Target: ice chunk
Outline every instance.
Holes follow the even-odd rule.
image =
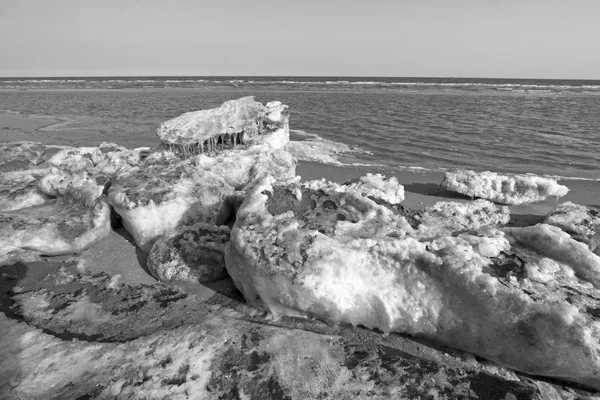
[[[44,193],[39,189],[38,185],[40,178],[48,172],[47,168],[0,173],[0,211],[8,211],[42,204],[50,201],[52,197]]]
[[[260,137],[269,133],[278,132],[275,136],[267,141],[273,148],[282,148],[289,140],[288,112],[286,106],[278,102],[268,103],[266,107],[259,102],[255,101],[253,95],[239,99],[227,101],[220,106],[214,109],[189,112],[164,122],[159,128],[157,133],[163,144],[180,146],[183,151],[198,154],[215,152],[220,146],[221,149],[234,147],[238,144],[245,144],[256,140],[261,141]]]
[[[510,214],[507,206],[498,207],[489,201],[483,200],[476,200],[468,202],[439,202],[414,215],[416,219],[420,224],[418,229],[420,236],[424,236],[433,237],[458,231],[477,229],[487,226],[495,226],[504,225],[508,223],[510,219]]]
[[[175,281],[208,282],[223,278],[227,276],[225,268],[224,253],[225,244],[229,241],[230,229],[224,225],[219,227],[209,224],[200,223],[190,226],[186,226],[162,237],[155,242],[148,257],[147,266],[150,273],[160,281]]]
[[[200,222],[215,223],[225,197],[234,192],[233,188],[217,175],[201,168],[195,168],[191,159],[175,164],[164,164],[145,165],[120,174],[108,191],[108,201],[122,218],[123,225],[133,236],[138,246],[145,252],[149,252],[154,241],[161,235],[174,229],[179,225]]]
[[[588,207],[570,202],[566,202],[561,204],[547,216],[544,222],[548,224],[556,226],[568,233],[576,240],[586,243],[594,253],[600,255],[600,210],[596,207]]]
[[[550,197],[561,197],[567,194],[569,190],[566,186],[558,184],[556,180],[532,175],[503,175],[488,171],[478,172],[467,170],[455,170],[446,172],[442,184],[444,188],[467,196],[490,200],[496,203],[514,205],[543,201]]]
[[[150,150],[147,148],[141,148],[130,150],[116,144],[104,142],[100,146],[95,147],[66,148],[53,155],[48,161],[49,164],[65,172],[77,172],[84,171],[91,174],[96,173],[101,173],[107,175],[112,175],[123,170],[137,166],[142,160],[142,154]]]
[[[23,141],[25,142],[4,143],[0,143],[0,172],[6,172],[30,169],[42,163],[46,157],[46,147],[39,143]]]
[[[96,201],[91,208],[86,207],[80,203],[67,199],[59,199],[42,205],[0,213],[0,258],[15,251],[28,250],[37,251],[47,255],[56,255],[74,253],[78,253],[109,233],[111,229],[110,218],[110,207],[103,201]]]
[[[505,232],[511,236],[518,244],[531,249],[538,253],[543,255],[565,263],[571,266],[579,277],[592,283],[595,287],[600,289],[600,256],[591,252],[588,246],[571,238],[570,235],[555,226],[544,224],[538,224],[534,226],[524,227],[504,228]]]
[[[600,324],[582,301],[573,305],[566,296],[557,300],[523,290],[517,282],[525,280],[525,268],[502,231],[492,228],[425,239],[419,238],[417,230],[411,228],[399,210],[381,205],[356,193],[311,192],[304,187],[279,187],[266,178],[252,189],[240,208],[225,255],[227,269],[235,284],[250,304],[269,311],[276,316],[288,315],[314,317],[335,323],[346,323],[421,336],[445,345],[468,351],[521,371],[564,379],[600,388]],[[540,292],[552,292],[560,278],[555,277],[562,267],[552,267],[552,262],[539,262],[530,268],[532,278],[536,269],[545,276],[547,283],[538,282]],[[569,282],[571,288],[587,287],[575,280]],[[568,296],[577,296],[577,292],[570,291]]]
[[[343,184],[349,189],[357,192],[366,197],[373,197],[381,199],[391,204],[400,204],[404,199],[404,187],[398,183],[397,178],[393,177],[388,179],[380,174],[375,174],[367,173],[366,175]]]

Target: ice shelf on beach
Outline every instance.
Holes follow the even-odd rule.
[[[554,179],[530,175],[503,175],[488,171],[479,172],[459,169],[446,172],[441,185],[448,190],[474,198],[486,199],[496,203],[514,205],[531,203],[543,201],[550,197],[558,198],[567,194],[569,190],[566,186],[561,185]]]
[[[153,245],[148,257],[147,268],[154,277],[161,281],[210,282],[227,277],[227,273],[225,269],[224,253],[225,245],[229,242],[230,230],[227,226],[216,226],[212,224],[198,223],[190,226],[184,226],[159,238]]]
[[[421,237],[413,216],[400,207],[373,200],[356,193],[337,193],[334,185],[318,184],[319,191],[297,184],[279,185],[267,178],[251,190],[239,210],[225,254],[227,270],[248,303],[270,312],[276,317],[284,315],[314,317],[333,323],[345,323],[420,336],[448,346],[468,351],[523,372],[564,379],[600,389],[600,325],[593,313],[600,305],[600,298],[592,285],[596,278],[594,261],[577,253],[581,250],[568,241],[552,251],[542,250],[526,239],[537,236],[544,240],[543,228],[533,228],[532,232],[515,229],[501,230],[491,226],[465,231],[442,230],[438,236]],[[499,222],[506,220],[503,211],[491,210],[492,215],[500,215]],[[556,256],[564,250],[570,256]],[[559,231],[557,237],[559,243],[563,239]]]
[[[558,227],[571,235],[574,239],[587,244],[593,252],[600,255],[600,209],[597,207],[588,207],[570,202],[565,202],[556,207],[546,218],[544,222]]]
[[[247,144],[251,142],[263,141],[262,137],[267,133],[271,133],[270,143],[272,147],[281,148],[289,141],[289,127],[287,106],[278,101],[271,102],[264,105],[254,100],[253,95],[239,99],[227,101],[217,108],[212,109],[189,112],[162,123],[157,132],[160,139],[164,144],[178,146],[183,152],[195,152],[196,154],[211,153],[218,149],[234,147],[239,144]]]
[[[24,141],[23,142],[5,143],[0,143],[0,173],[28,169],[35,167],[42,163],[46,158],[46,146],[34,142]]]

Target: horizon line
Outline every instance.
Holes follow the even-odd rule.
[[[354,79],[361,78],[373,78],[380,79],[384,78],[399,79],[474,79],[479,80],[483,79],[498,80],[545,80],[550,81],[554,80],[571,81],[600,81],[600,78],[552,78],[494,77],[444,76],[393,76],[371,75],[184,75],[181,74],[177,75],[64,75],[42,76],[0,76],[1,80],[10,79],[50,79],[93,78],[183,78],[187,77],[206,78],[350,78]]]

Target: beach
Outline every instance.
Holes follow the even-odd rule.
[[[365,374],[381,374],[387,378],[351,380],[355,394],[373,391],[383,396],[408,395],[418,396],[438,392],[449,398],[476,396],[490,399],[499,394],[511,398],[547,398],[591,393],[590,387],[522,374],[459,350],[454,350],[410,335],[386,334],[361,328],[290,317],[274,320],[248,305],[230,277],[210,283],[168,282],[159,284],[147,269],[147,255],[120,221],[115,221],[110,233],[78,254],[47,256],[2,267],[2,309],[7,317],[0,321],[7,358],[23,353],[22,375],[32,374],[38,359],[27,351],[28,341],[35,340],[48,349],[48,369],[41,379],[50,385],[63,372],[54,364],[65,351],[74,353],[72,364],[64,369],[75,378],[77,369],[94,352],[94,368],[106,370],[69,390],[68,385],[51,395],[91,395],[100,398],[111,394],[125,397],[137,387],[149,391],[170,390],[170,396],[185,398],[200,386],[190,381],[211,373],[214,379],[201,384],[222,394],[232,393],[228,379],[233,379],[248,391],[268,389],[263,398],[283,398],[283,389],[273,382],[287,379],[295,382],[285,387],[288,393],[305,393],[308,389],[297,386],[302,379],[315,380],[330,367],[336,371],[325,386],[341,396],[349,395],[337,380],[350,366],[355,377],[359,366]],[[470,203],[473,199],[443,188],[441,184],[449,165],[432,168],[409,164],[391,167],[384,157],[351,143],[342,143],[302,130],[294,131],[293,118],[290,131],[299,158],[294,172],[305,182],[323,179],[340,185],[373,173],[396,179],[405,192],[401,207],[418,212],[445,201]],[[0,142],[33,141],[49,146],[49,156],[64,147],[88,147],[111,141],[130,150],[143,147],[155,148],[160,142],[153,129],[133,133],[124,117],[109,113],[108,130],[96,129],[104,121],[95,110],[92,115],[11,112],[0,113]],[[568,195],[535,203],[509,206],[510,218],[505,227],[526,227],[541,223],[558,204],[568,202],[594,207],[600,207],[600,179],[590,179],[587,169],[582,176],[559,177],[551,167],[546,175],[557,177],[559,183],[569,188]],[[295,353],[286,354],[278,343],[286,343],[308,352],[307,359],[323,352],[325,359],[318,357],[318,367],[298,363],[296,373],[281,368]],[[164,353],[146,352],[146,360],[133,362],[130,358],[150,345]],[[120,354],[124,372],[117,372],[118,366],[100,354]],[[20,317],[15,314],[9,292],[20,293]],[[194,364],[194,359],[212,359],[218,357],[208,365]],[[132,374],[139,368],[145,371],[143,378],[134,378]],[[274,374],[264,356],[267,360],[278,359]],[[22,386],[23,393],[37,393],[33,386]],[[245,353],[258,358],[249,364],[243,360]],[[18,375],[1,371],[12,379],[17,387]],[[147,118],[142,126],[151,126],[155,120]],[[257,332],[261,339],[245,342]],[[217,98],[232,95],[226,91],[217,93]],[[380,370],[368,363],[376,359]],[[10,337],[31,338],[12,342]],[[94,319],[108,323],[104,329]],[[36,168],[49,167],[44,160]],[[93,351],[88,342],[100,346]],[[123,123],[123,130],[111,128]],[[227,353],[216,352],[220,345]],[[28,292],[33,298],[22,300]],[[172,378],[160,380],[165,373]],[[398,388],[393,382],[403,382]]]

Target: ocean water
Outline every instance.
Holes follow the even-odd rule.
[[[376,165],[391,169],[419,168],[437,170],[460,168],[516,173],[530,173],[600,180],[600,81],[420,78],[255,77],[112,77],[96,78],[0,79],[0,110],[32,115],[54,116],[75,121],[65,127],[99,131],[99,137],[151,138],[161,122],[187,111],[215,107],[227,100],[252,95],[262,102],[280,100],[291,107],[290,126],[295,140],[323,140],[341,163],[352,165]],[[336,154],[350,149],[355,150],[345,154]]]

